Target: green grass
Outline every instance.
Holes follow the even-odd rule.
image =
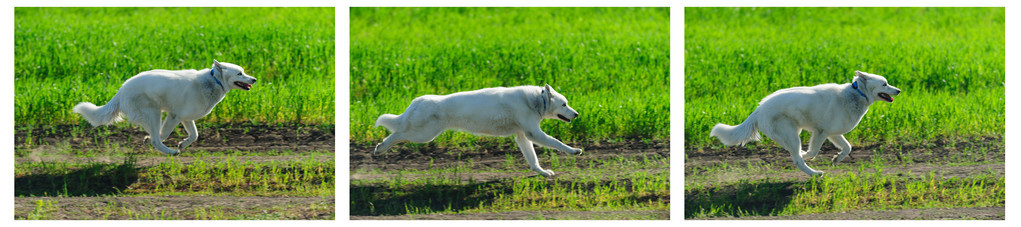
[[[465,161],[454,167],[423,170],[408,170],[392,171],[354,170],[351,174],[381,174],[386,175],[365,180],[351,180],[351,215],[414,215],[437,214],[465,214],[516,211],[614,211],[669,210],[669,171],[651,171],[655,169],[666,170],[669,166],[669,159],[664,157],[624,157],[599,160],[595,159],[581,160],[574,156],[560,156],[552,154],[541,159],[550,161],[549,168],[564,174],[552,179],[535,175],[530,170],[519,168],[525,164],[523,160],[509,161],[510,165],[500,168],[478,168],[470,161]],[[475,179],[480,177],[503,174],[508,176],[494,179]]]
[[[110,99],[125,80],[141,72],[154,69],[201,69],[210,67],[214,59],[237,64],[245,68],[247,73],[259,79],[252,91],[232,91],[210,114],[198,122],[211,124],[247,122],[266,123],[334,124],[334,66],[334,12],[333,8],[102,8],[15,8],[15,121],[17,125],[73,124],[85,122],[82,118],[69,110],[78,102],[91,102],[101,106]]]
[[[669,10],[665,8],[351,8],[351,138],[353,144],[375,144],[390,133],[381,127],[374,127],[375,119],[383,113],[401,114],[413,98],[428,94],[444,94],[500,86],[541,85],[547,83],[570,100],[570,105],[580,112],[581,117],[569,124],[546,120],[542,127],[545,132],[559,139],[569,141],[584,139],[669,139]],[[435,141],[440,144],[487,139],[462,133],[446,132]]]
[[[845,136],[854,144],[894,141],[989,136],[1003,136],[1005,107],[1005,35],[1004,8],[860,8],[685,8],[685,143],[687,147],[721,146],[718,141],[707,134],[715,123],[739,124],[752,112],[763,97],[779,89],[828,83],[849,83],[855,70],[879,74],[888,78],[890,84],[904,90],[892,103],[875,103],[857,127]]]

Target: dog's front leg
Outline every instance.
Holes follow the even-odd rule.
[[[188,134],[188,137],[182,141],[178,144],[178,152],[182,151],[192,143],[196,141],[198,137],[198,134],[196,126],[194,120],[188,120],[190,121],[185,121],[183,122],[184,128]]]
[[[825,139],[822,133],[812,132],[809,141],[809,145],[807,153],[802,154],[803,159],[809,160],[813,160],[818,154]]]
[[[583,151],[583,149],[570,147],[559,140],[550,136],[537,127],[525,131],[524,133],[527,139],[538,144],[542,146],[551,148],[555,149],[571,154],[581,154]]]
[[[843,135],[836,135],[828,137],[828,138],[832,143],[841,149],[841,152],[837,155],[833,157],[832,161],[833,165],[840,162],[850,154],[852,148],[850,144]]]
[[[173,132],[176,127],[181,121],[175,116],[177,115],[170,113],[172,114],[168,114],[166,118],[162,121],[160,133],[160,141],[166,141],[170,136]]]
[[[523,133],[518,133],[515,139],[519,148],[523,155],[525,160],[529,163],[530,169],[538,173],[543,176],[548,177],[553,176],[555,173],[551,170],[545,170],[540,167],[532,142],[526,137],[525,133],[521,132]]]

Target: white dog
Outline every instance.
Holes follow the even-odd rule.
[[[194,120],[204,117],[221,101],[230,90],[235,89],[250,90],[257,79],[244,73],[244,69],[233,64],[214,61],[211,69],[195,70],[154,70],[143,72],[125,81],[114,97],[105,105],[100,107],[88,102],[81,102],[74,107],[73,111],[80,114],[94,126],[106,125],[121,121],[121,114],[127,115],[129,121],[143,127],[150,134],[146,138],[160,138],[150,140],[153,147],[168,155],[175,155],[197,139],[198,135]],[[178,150],[173,150],[164,145],[163,141],[169,137],[175,127],[182,122],[189,136],[178,144]],[[161,122],[162,112],[168,112],[167,117]]]
[[[385,152],[395,144],[404,141],[423,143],[431,141],[446,129],[457,129],[480,135],[501,136],[516,135],[516,141],[531,169],[546,177],[552,176],[555,172],[540,168],[532,143],[573,154],[581,154],[583,149],[573,148],[546,134],[540,128],[540,121],[547,118],[561,120],[568,123],[579,116],[578,112],[567,105],[567,99],[552,89],[548,84],[543,87],[536,86],[500,87],[462,92],[442,96],[428,95],[415,98],[402,115],[384,114],[376,120],[376,126],[384,126],[393,133],[376,146],[374,154]]]
[[[887,84],[887,80],[882,76],[857,71],[852,83],[842,84],[826,84],[809,87],[797,87],[779,90],[762,99],[758,108],[748,116],[746,120],[737,126],[718,124],[710,131],[710,136],[714,136],[727,146],[747,143],[751,141],[757,141],[761,138],[756,131],[761,131],[791,153],[795,165],[802,171],[810,175],[823,174],[807,166],[804,159],[815,159],[825,138],[841,149],[840,153],[832,158],[834,164],[839,162],[849,155],[852,148],[843,135],[852,130],[860,121],[872,103],[877,100],[893,102],[892,96],[898,95],[900,90]],[[807,152],[801,152],[800,132],[804,129],[811,133]]]

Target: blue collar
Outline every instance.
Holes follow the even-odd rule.
[[[852,86],[861,96],[866,98],[866,102],[867,101],[867,97],[863,92],[859,90],[856,84],[856,82],[855,80],[852,84]]]
[[[222,90],[223,86],[222,83],[218,80],[219,79],[215,77],[215,69],[211,69],[210,74],[211,76],[221,88]]]

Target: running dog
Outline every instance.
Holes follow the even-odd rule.
[[[233,89],[250,90],[256,81],[254,77],[247,75],[242,67],[228,63],[221,63],[214,60],[211,69],[195,70],[154,70],[143,72],[126,80],[113,98],[103,106],[98,107],[92,103],[86,102],[79,103],[72,109],[94,126],[108,125],[122,120],[121,116],[126,115],[129,121],[143,127],[149,134],[151,145],[163,153],[169,155],[177,155],[199,137],[194,121],[209,114],[216,105]],[[189,136],[179,143],[176,150],[170,149],[162,142],[168,138],[176,126],[182,123]],[[167,112],[167,117],[161,121],[162,112]]]
[[[838,84],[824,84],[811,87],[797,87],[779,90],[767,96],[759,102],[759,106],[740,125],[734,126],[723,124],[716,124],[711,131],[709,136],[716,136],[725,146],[740,145],[762,139],[756,131],[760,131],[790,152],[794,163],[800,170],[810,175],[818,175],[824,173],[808,167],[804,159],[814,159],[826,139],[841,149],[840,153],[832,158],[833,164],[838,163],[851,153],[851,146],[843,135],[856,127],[870,106],[877,100],[893,103],[893,96],[899,95],[901,90],[888,84],[886,79],[879,75],[856,71],[852,83]],[[811,133],[807,152],[801,151],[801,140],[799,136],[803,129]]]
[[[392,133],[376,146],[373,154],[377,155],[390,149],[394,144],[405,141],[424,143],[431,141],[442,132],[448,129],[461,130],[475,134],[506,137],[514,134],[518,146],[532,170],[543,176],[549,177],[554,175],[553,170],[541,169],[534,150],[533,143],[572,154],[582,154],[582,149],[567,146],[559,140],[548,135],[540,129],[540,121],[544,119],[557,119],[569,123],[580,114],[570,107],[566,98],[555,91],[548,84],[542,87],[536,86],[500,87],[462,92],[446,95],[427,95],[415,98],[402,115],[384,114],[376,120],[376,126],[384,126]]]

